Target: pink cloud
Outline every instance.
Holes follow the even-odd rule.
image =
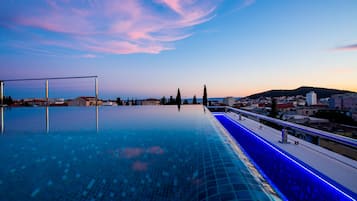
[[[221,0],[206,1],[204,0],[157,0],[149,3],[137,0],[123,1],[112,0],[100,1],[75,1],[63,0],[59,1],[47,0],[38,5],[34,4],[26,9],[15,12],[12,21],[8,23],[21,28],[33,28],[47,31],[54,34],[60,34],[60,39],[53,39],[54,37],[45,37],[49,35],[42,34],[40,39],[36,39],[39,44],[66,48],[86,52],[92,55],[100,53],[115,54],[149,53],[156,54],[162,51],[174,49],[173,42],[178,40],[182,40],[191,36],[190,29],[197,25],[204,23],[212,19],[217,6]],[[166,10],[157,9],[159,5],[163,6]],[[27,29],[30,33],[33,29]]]
[[[175,0],[159,0],[156,2],[162,2],[160,3],[164,4],[177,13],[183,15],[184,13],[183,8],[182,10],[182,6],[181,4],[185,1]]]
[[[357,44],[350,44],[352,45],[348,45],[335,48],[334,50],[341,51],[356,51],[357,49]]]

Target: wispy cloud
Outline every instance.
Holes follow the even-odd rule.
[[[78,57],[83,58],[96,58],[97,56],[93,54],[83,54],[85,55],[81,55]]]
[[[249,6],[255,3],[257,1],[255,0],[243,0],[243,2],[240,7],[241,8]]]
[[[252,5],[257,1],[255,0],[243,0],[243,1],[238,3],[238,4],[233,10],[233,12],[235,12],[243,9]]]
[[[334,50],[341,51],[357,51],[357,44],[352,44],[348,45],[342,46],[335,48],[334,49]]]
[[[173,42],[187,38],[191,36],[193,27],[211,20],[215,15],[215,11],[221,0],[214,0],[210,1],[202,0],[156,0],[152,1],[134,0],[73,1],[67,0],[56,1],[51,0],[37,1],[33,4],[10,6],[11,10],[11,15],[0,14],[0,26],[6,29],[19,31],[23,34],[33,35],[36,32],[36,37],[25,40],[30,40],[42,45],[72,49],[84,52],[89,52],[89,58],[98,53],[120,54],[143,53],[151,53],[155,54],[165,50],[174,49]]]

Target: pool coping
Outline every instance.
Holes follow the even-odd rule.
[[[217,132],[222,134],[224,138],[228,141],[228,143],[233,150],[236,155],[237,153],[237,156],[243,163],[251,174],[256,180],[257,182],[262,184],[261,187],[268,196],[273,200],[288,200],[285,197],[268,177],[259,168],[252,159],[248,156],[244,150],[239,144],[236,139],[234,139],[222,124],[215,118],[214,113],[213,113],[208,110],[205,111],[209,111],[210,115],[211,115],[210,119],[212,122],[214,127]]]

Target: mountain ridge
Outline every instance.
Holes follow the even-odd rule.
[[[294,89],[289,90],[283,89],[274,90],[270,90],[258,93],[257,93],[247,96],[247,98],[255,99],[261,97],[271,97],[290,96],[294,96],[301,95],[305,96],[307,92],[313,91],[317,94],[317,98],[325,98],[330,97],[330,96],[335,94],[352,93],[356,93],[356,92],[345,90],[334,89],[328,88],[315,87],[307,86],[301,86],[301,87]]]

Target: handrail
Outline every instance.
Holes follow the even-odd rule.
[[[73,79],[90,78],[98,78],[98,76],[73,76],[71,77],[56,77],[40,78],[30,78],[16,79],[0,80],[4,82],[23,81],[28,81],[45,80],[50,80],[67,79]]]
[[[277,124],[284,127],[293,128],[293,129],[302,131],[309,134],[337,142],[346,145],[350,146],[356,149],[357,149],[357,140],[343,136],[328,132],[309,127],[277,119],[263,115],[235,108],[234,108],[227,106],[210,106],[207,108],[218,109],[225,109],[226,111],[230,110],[235,112],[251,116],[270,122]]]

